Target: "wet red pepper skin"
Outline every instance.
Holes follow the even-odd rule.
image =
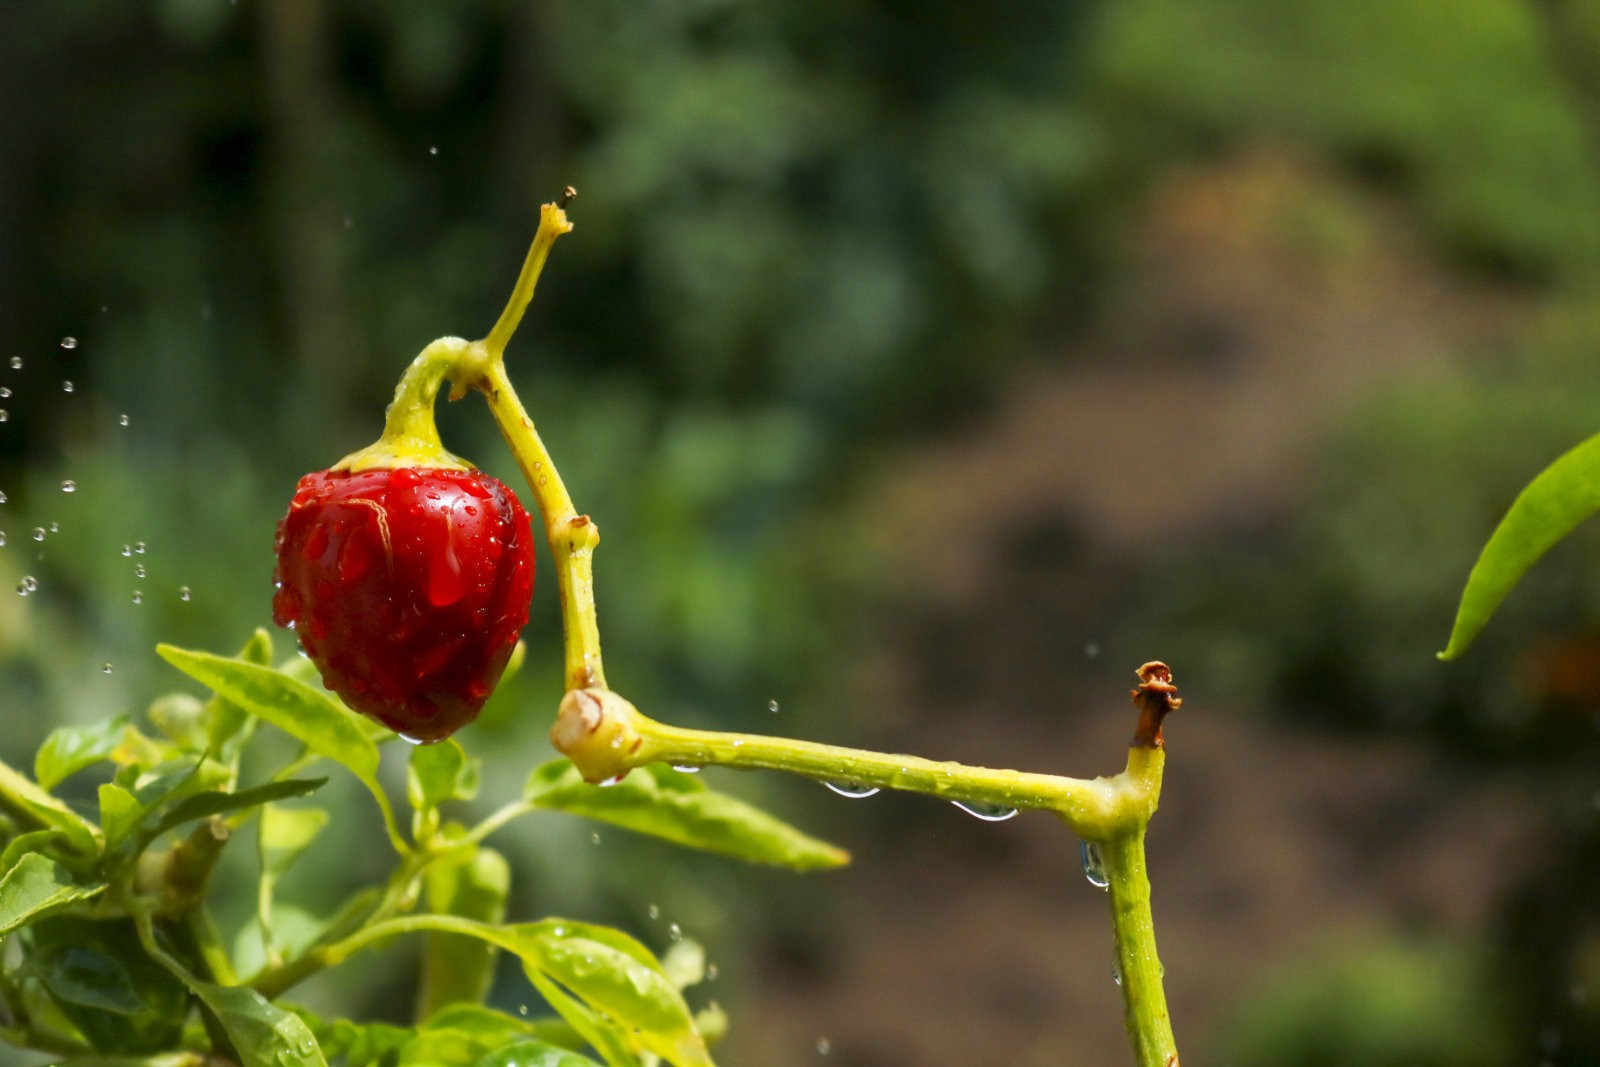
[[[528,617],[534,574],[534,549],[528,516],[510,488],[482,471],[429,468],[317,471],[302,478],[276,536],[275,622],[296,630],[303,648],[321,672],[324,683],[353,708],[414,741],[439,741],[475,718],[502,673]]]

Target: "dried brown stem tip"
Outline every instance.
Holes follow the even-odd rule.
[[[564,208],[577,198],[578,194],[577,190],[572,185],[565,185],[557,202],[558,207]]]
[[[1139,667],[1136,672],[1141,684],[1131,694],[1134,705],[1140,709],[1139,721],[1132,743],[1134,747],[1163,748],[1162,724],[1166,715],[1180,707],[1183,703],[1173,682],[1170,668],[1162,661],[1150,661]]]

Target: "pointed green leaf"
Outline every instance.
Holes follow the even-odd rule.
[[[396,849],[403,849],[386,795],[377,780],[379,749],[362,725],[360,718],[324,692],[269,667],[164,644],[156,650],[169,663],[238,706],[292,735],[314,752],[343,764],[369,789],[380,808]]]
[[[698,849],[741,859],[804,871],[841,867],[849,862],[849,853],[807,834],[737,798],[711,790],[697,776],[654,764],[635,770],[621,781],[605,787],[587,784],[568,760],[556,760],[535,769],[525,786],[524,797],[533,806],[580,815]]]
[[[101,828],[108,843],[116,843],[132,831],[145,814],[146,809],[131,791],[114,783],[105,783],[99,787],[98,794]]]
[[[247,726],[252,720],[245,709],[219,695],[215,695],[205,706],[207,725],[207,748],[217,754],[218,758],[237,766],[237,760],[252,732]],[[270,666],[272,658],[272,641],[270,633],[264,628],[257,627],[236,658],[242,661],[262,666]]]
[[[1485,545],[1467,580],[1447,647],[1437,655],[1442,660],[1452,660],[1464,653],[1523,575],[1549,549],[1600,508],[1600,435],[1595,435],[1558,458],[1522,490]]]
[[[108,887],[104,884],[79,885],[65,867],[40,853],[27,853],[0,878],[0,936],[4,936],[24,924],[51,912],[98,895]]]
[[[208,791],[189,796],[168,810],[149,834],[154,837],[183,823],[231,811],[240,810],[275,801],[306,795],[318,789],[327,782],[327,778],[277,780],[236,792]]]

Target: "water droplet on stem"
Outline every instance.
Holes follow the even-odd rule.
[[[857,782],[831,781],[822,782],[828,789],[841,796],[852,799],[860,799],[872,796],[879,793],[881,788]]]
[[[958,800],[953,800],[952,804],[968,814],[983,821],[992,822],[999,822],[1008,820],[1018,815],[1018,810],[1013,807]]]
[[[1080,859],[1082,871],[1087,881],[1097,888],[1104,890],[1109,887],[1109,877],[1105,871],[1101,854],[1098,844],[1084,840],[1080,844]]]

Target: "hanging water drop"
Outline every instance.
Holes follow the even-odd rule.
[[[692,774],[698,773],[702,770],[701,766],[692,764],[672,764],[673,769],[681,773]]]
[[[60,489],[62,493],[69,494],[74,493],[77,488],[75,481],[67,478],[60,483]]]
[[[1080,859],[1082,872],[1089,883],[1097,888],[1104,890],[1109,887],[1109,878],[1105,870],[1100,850],[1098,844],[1084,840],[1080,840]]]
[[[61,349],[70,351],[76,349],[78,345],[76,337],[70,335],[62,337],[59,343]]]
[[[397,737],[404,742],[417,747],[423,743],[423,739],[402,733],[397,733]]]
[[[601,843],[601,835],[596,831],[590,833],[590,841],[593,846],[599,846]]]
[[[132,593],[131,602],[135,605],[142,604],[143,598],[142,592],[136,590]]]
[[[60,532],[59,522],[53,520],[49,525],[49,533],[56,534]]]
[[[62,391],[69,394],[74,392],[75,388],[73,381],[69,380],[63,380],[62,385]]]
[[[966,813],[984,821],[993,822],[999,822],[1008,820],[1018,815],[1018,810],[1013,807],[975,802],[956,800],[951,803]]]
[[[1090,641],[1083,646],[1083,652],[1086,658],[1091,659],[1095,659],[1099,657],[1101,651],[1101,647],[1098,642]]]
[[[118,422],[120,426],[125,428],[130,425],[130,416],[126,413],[121,413],[118,418]]]
[[[530,1010],[528,1004],[524,1003],[519,1005],[518,1011],[520,1016],[527,1016]]]
[[[24,577],[18,582],[17,589],[18,596],[26,597],[37,589],[37,581],[33,576],[29,575]]]
[[[0,491],[0,504],[4,504],[7,500],[7,495],[2,491]]]
[[[1123,977],[1120,965],[1116,959],[1113,959],[1111,969],[1111,976],[1113,981],[1116,986],[1120,987],[1123,982]]]
[[[101,670],[103,674],[109,675],[113,673],[113,664],[109,661],[103,663]]]
[[[14,356],[10,358],[9,363],[10,368],[14,370],[18,370],[22,369],[23,365],[22,357],[18,356]]]
[[[147,575],[147,571],[144,564],[140,563],[135,566],[134,570],[135,578],[143,580]]]
[[[652,921],[659,920],[661,913],[660,906],[652,901],[648,906],[647,910],[649,917]]]
[[[682,940],[683,935],[681,927],[678,923],[674,922],[668,926],[668,937],[671,942],[676,943]]]
[[[32,532],[33,539],[37,542],[43,542],[46,537],[46,530],[42,527],[35,527]]]
[[[430,145],[428,149],[428,154],[436,158],[439,154],[439,147],[436,145]]]
[[[707,963],[705,974],[706,980],[713,981],[719,977],[720,971],[718,965],[714,962]]]
[[[138,541],[134,546],[134,552],[141,555],[146,553],[146,543],[143,541]]]
[[[858,799],[870,797],[880,792],[881,788],[857,782],[833,781],[824,781],[823,784],[830,790],[837,794],[847,798]]]
[[[192,597],[192,592],[189,586],[179,586],[178,593],[179,600],[183,602],[189,602]]]
[[[0,408],[0,422],[5,422],[9,421],[9,413],[6,409]]]
[[[775,699],[769,699],[767,706],[768,711],[775,714],[780,711],[780,703]]]
[[[131,557],[132,553],[132,549],[130,545],[124,544],[121,549],[120,554],[124,557]]]
[[[817,1038],[815,1047],[818,1055],[822,1056],[826,1056],[830,1054],[832,1049],[831,1041],[826,1036]]]
[[[0,530],[0,547],[4,547],[7,543],[7,539],[5,531]]]
[[[10,398],[12,395],[12,390],[8,387],[4,386],[0,386],[0,399]]]

